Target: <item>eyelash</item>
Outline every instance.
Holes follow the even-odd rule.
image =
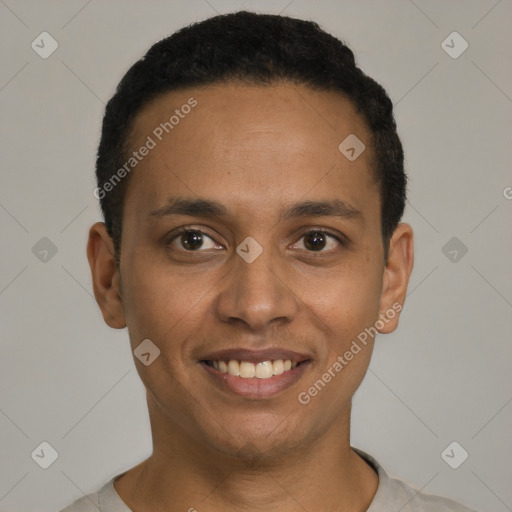
[[[309,235],[316,234],[322,234],[334,239],[343,247],[348,247],[349,243],[349,240],[342,236],[336,235],[323,229],[311,229],[303,233],[299,239],[300,240]],[[172,242],[177,239],[183,234],[189,232],[198,232],[206,236],[216,243],[215,239],[206,232],[200,229],[188,226],[184,226],[177,229],[170,237],[166,239],[166,245],[171,245]],[[194,251],[187,250],[181,247],[179,250],[189,253],[194,253],[205,252],[200,250]],[[315,254],[327,253],[332,251],[309,251],[305,251]]]

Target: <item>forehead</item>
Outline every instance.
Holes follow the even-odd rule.
[[[376,186],[370,166],[371,156],[369,132],[363,118],[358,114],[352,102],[337,92],[315,91],[305,86],[286,84],[263,87],[229,84],[192,88],[166,93],[149,102],[136,117],[130,140],[135,151],[151,139],[153,147],[140,162],[132,176],[126,199],[145,198],[150,210],[164,202],[169,195],[211,196],[235,203],[248,205],[257,197],[267,200],[269,208],[275,201],[291,201],[301,197],[345,194],[345,198],[361,203],[368,194],[375,196]],[[353,134],[367,146],[365,150],[354,162],[347,159],[338,148],[341,142]]]
[[[179,134],[190,136],[188,128],[192,123],[194,132],[203,138],[203,142],[212,146],[222,143],[232,146],[251,135],[253,144],[258,142],[265,132],[269,137],[277,137],[305,150],[322,150],[333,142],[336,150],[341,137],[356,132],[363,139],[368,139],[369,133],[366,124],[351,101],[343,94],[333,91],[316,91],[304,85],[280,83],[272,86],[254,86],[235,84],[215,84],[165,93],[158,96],[145,105],[136,117],[132,132],[132,140],[140,139],[155,131],[160,124],[171,121],[172,127],[168,134],[166,130],[162,135],[172,144],[172,140],[183,141]],[[189,108],[191,97],[198,103],[194,108]],[[290,150],[288,144],[283,150]]]

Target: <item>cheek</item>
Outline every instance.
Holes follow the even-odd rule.
[[[157,345],[167,343],[180,336],[187,326],[187,335],[190,335],[191,322],[197,325],[197,317],[202,311],[202,305],[207,303],[210,286],[204,273],[201,280],[182,275],[175,270],[171,271],[165,264],[152,260],[149,254],[134,257],[126,269],[127,279],[123,286],[125,313],[129,332],[133,343],[146,338],[152,339]]]
[[[206,314],[205,309],[209,296],[206,292],[211,286],[200,287],[198,279],[186,277],[151,258],[149,254],[143,255],[139,253],[126,267],[126,273],[129,277],[123,288],[125,295],[125,311],[131,347],[134,351],[144,339],[150,339],[160,350],[159,356],[147,366],[136,361],[137,370],[141,379],[157,401],[164,403],[178,403],[184,397],[188,397],[187,391],[191,386],[187,370],[183,365],[183,351],[188,347],[187,338],[193,339],[198,335]]]
[[[382,282],[382,274],[378,266],[358,265],[345,268],[319,280],[309,280],[304,287],[302,295],[304,301],[323,322],[329,335],[335,336],[337,340],[346,340],[351,337],[357,336],[360,331],[373,324],[378,317]]]
[[[368,332],[378,318],[380,293],[377,279],[373,280],[359,276],[359,279],[348,278],[344,280],[330,281],[321,293],[309,295],[308,303],[316,316],[321,318],[325,338],[319,346],[320,364],[305,388],[303,398],[311,400],[312,410],[325,419],[329,416],[333,422],[336,416],[347,407],[366,374],[371,359],[374,338]]]

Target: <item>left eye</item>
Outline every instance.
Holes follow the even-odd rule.
[[[301,236],[301,242],[304,247],[297,247],[301,249],[304,248],[309,251],[318,252],[325,252],[324,249],[328,249],[327,250],[336,248],[341,242],[337,237],[331,234],[321,231],[311,231]],[[294,249],[298,245],[300,244],[295,244]]]

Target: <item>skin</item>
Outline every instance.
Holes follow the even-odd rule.
[[[193,96],[199,103],[139,164],[131,175],[124,205],[120,268],[115,268],[113,244],[102,222],[91,226],[87,250],[96,298],[109,327],[128,327],[132,350],[148,337],[162,352],[148,367],[133,358],[146,389],[153,439],[153,455],[115,481],[115,490],[135,512],[200,510],[217,511],[366,511],[378,487],[378,477],[374,470],[350,448],[350,403],[368,368],[373,346],[372,340],[306,406],[298,402],[298,393],[306,391],[347,351],[355,338],[396,303],[403,304],[413,263],[413,235],[409,224],[399,224],[391,240],[387,263],[382,242],[379,189],[372,172],[369,130],[351,103],[340,94],[284,84],[264,88],[222,84],[167,93],[147,104],[136,119],[131,140],[137,149],[161,122]],[[218,389],[198,362],[200,356],[221,348],[258,348],[279,347],[307,354],[313,362],[291,388],[270,399],[248,399]],[[150,213],[169,204],[169,198],[216,200],[228,211],[222,217],[177,215],[157,218]],[[281,219],[280,212],[296,202],[337,200],[360,212],[351,217],[313,215]],[[352,163],[341,154],[337,146],[352,132],[366,144],[366,150]],[[188,252],[176,230],[183,225],[204,231],[203,247]],[[262,254],[250,265],[236,253],[236,247],[250,235],[264,248]],[[350,240],[345,245],[327,235],[325,246],[313,251],[305,233],[312,229]],[[398,326],[398,314],[378,331],[390,333]]]

